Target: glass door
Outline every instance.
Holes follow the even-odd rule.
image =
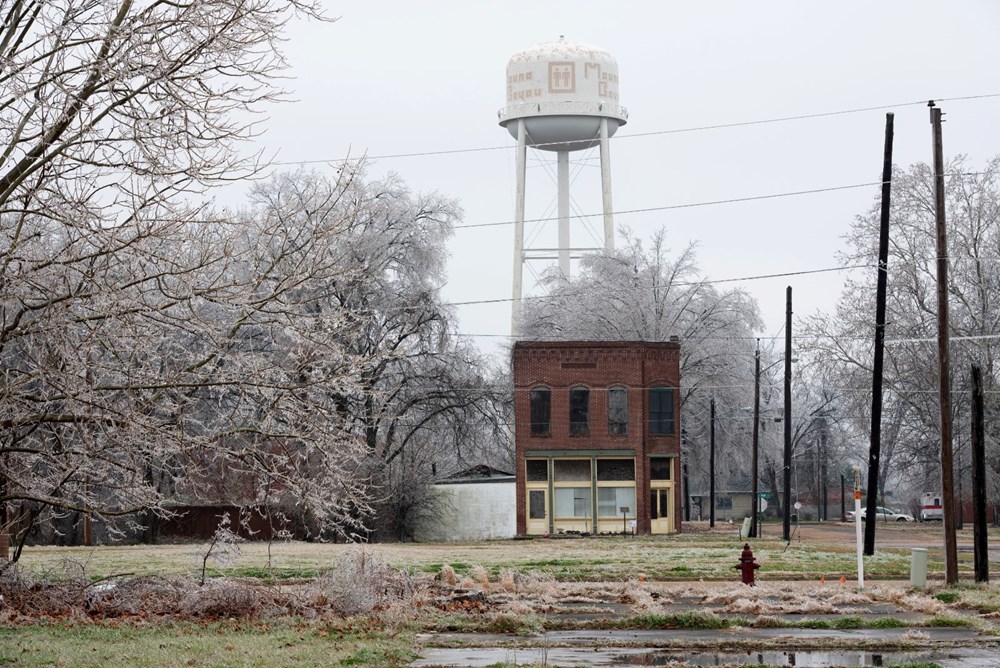
[[[674,533],[674,528],[672,505],[673,490],[672,486],[668,487],[651,487],[650,494],[651,533],[655,534]]]
[[[527,492],[527,505],[526,509],[527,515],[527,534],[532,535],[541,535],[549,533],[548,498],[548,489],[529,489]]]

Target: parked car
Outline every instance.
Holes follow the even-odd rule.
[[[910,522],[914,521],[914,516],[894,510],[882,507],[876,507],[876,517],[881,521]],[[855,514],[852,510],[846,513],[847,521],[854,521]],[[861,509],[861,516],[862,522],[866,520],[866,509]]]

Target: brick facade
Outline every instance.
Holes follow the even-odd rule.
[[[669,483],[672,500],[670,518],[662,518],[656,523],[657,531],[680,531],[680,411],[679,342],[589,342],[568,341],[564,342],[517,342],[513,354],[517,499],[517,531],[519,535],[528,534],[526,458],[593,458],[595,472],[601,458],[634,458],[635,502],[634,516],[637,533],[647,534],[652,531],[651,512],[650,457],[668,457],[671,465],[670,482],[658,484],[658,489]],[[673,410],[672,434],[658,435],[650,433],[649,388],[672,388]],[[570,389],[579,387],[589,389],[589,434],[570,435]],[[544,387],[550,391],[550,426],[548,435],[533,435],[531,427],[531,390]],[[627,426],[625,435],[610,435],[608,416],[608,388],[625,388],[627,399]],[[553,517],[553,477],[554,463],[550,463],[547,502],[549,527],[558,529],[558,519]],[[588,531],[598,532],[597,474],[591,483],[595,497],[591,502],[593,511]],[[621,530],[623,520],[619,516],[617,530]],[[610,526],[610,522],[601,520],[602,527]]]

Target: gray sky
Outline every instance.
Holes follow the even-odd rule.
[[[931,132],[927,107],[913,102],[1000,93],[1000,2],[895,0],[875,2],[628,2],[552,1],[489,3],[460,0],[327,1],[334,23],[295,23],[286,50],[292,66],[287,87],[297,101],[274,108],[260,145],[284,162],[371,156],[369,175],[400,174],[414,190],[436,190],[461,201],[466,224],[501,223],[513,219],[514,142],[497,123],[496,111],[505,105],[505,64],[514,51],[561,36],[605,48],[618,60],[622,104],[629,109],[629,122],[610,143],[615,211],[626,211],[869,183],[880,179],[886,110],[895,112],[895,163],[930,162]],[[722,279],[831,268],[852,218],[870,207],[878,197],[877,185],[803,196],[616,215],[615,224],[643,239],[664,226],[674,250],[697,241],[700,268],[708,279]],[[458,229],[449,244],[447,301],[510,299],[514,226]],[[1000,151],[1000,97],[943,102],[945,157],[964,152],[978,165]],[[784,322],[785,285],[793,285],[796,316],[834,308],[843,273],[738,282],[759,300],[767,334],[776,334]],[[459,330],[467,334],[504,336],[510,332],[510,304],[461,306]],[[600,212],[597,151],[574,153],[573,201],[580,212]],[[555,184],[537,158],[551,160],[555,154],[533,155],[528,166],[529,218],[545,216],[555,197]],[[878,106],[901,105],[896,108],[802,120],[683,132],[677,130]],[[573,246],[598,243],[583,224],[573,222]],[[478,148],[495,150],[393,158],[381,156]],[[483,350],[494,351],[503,338],[476,337]],[[539,232],[538,242],[555,233],[554,221]],[[525,286],[531,292],[535,278],[526,271]]]

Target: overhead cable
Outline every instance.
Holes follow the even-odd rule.
[[[917,101],[833,111],[709,125],[616,135],[613,139],[626,139],[660,135],[678,134],[714,130],[805,120],[891,109],[909,106],[926,106],[927,100]],[[354,161],[410,158],[417,157],[451,155],[512,149],[512,144],[481,147],[376,155],[365,155],[360,158],[310,159],[287,161],[276,161],[270,164],[281,166],[315,164],[325,164]],[[1000,97],[1000,93],[991,93],[947,98],[932,98],[937,102],[950,102],[983,99]],[[537,148],[561,141],[529,144],[529,146]]]

